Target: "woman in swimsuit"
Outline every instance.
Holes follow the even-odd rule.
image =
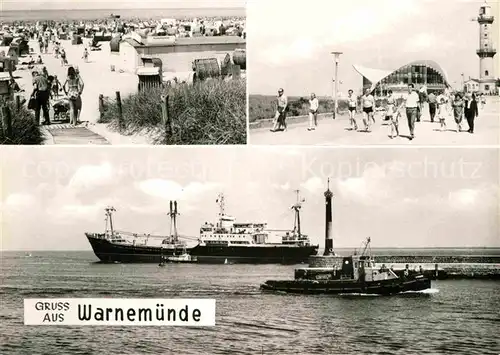
[[[72,125],[78,125],[78,118],[82,107],[82,103],[81,96],[84,86],[83,80],[81,78],[75,71],[74,67],[70,66],[68,69],[68,76],[66,81],[63,86],[64,91],[68,98],[70,102],[71,120]]]

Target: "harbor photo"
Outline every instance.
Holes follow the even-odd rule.
[[[498,54],[500,12],[498,1],[412,0],[396,0],[314,1],[314,7],[297,1],[292,4],[281,0],[271,1],[249,1],[247,9],[248,21],[252,34],[249,64],[254,75],[249,82],[249,143],[257,145],[312,145],[331,146],[384,145],[475,146],[499,144],[500,80]],[[287,16],[274,16],[285,7],[290,11]]]
[[[418,353],[491,354],[498,353],[497,322],[500,246],[498,236],[499,153],[497,149],[441,149],[346,148],[206,147],[91,149],[79,147],[45,149],[3,147],[0,163],[3,190],[0,202],[2,220],[1,307],[1,354],[47,353],[64,355],[70,353],[171,354],[414,354]],[[22,300],[29,298],[82,298],[215,299],[217,303],[215,328],[170,327],[167,331],[157,327],[30,327],[22,325]]]
[[[1,115],[0,144],[11,145],[224,145],[247,144],[246,44],[246,19],[245,2],[240,0],[189,1],[181,2],[169,0],[144,3],[122,2],[113,0],[101,3],[83,0],[70,2],[55,1],[46,8],[43,2],[21,1],[3,1],[0,19],[0,97]]]

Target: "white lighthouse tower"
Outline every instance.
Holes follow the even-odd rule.
[[[491,8],[486,2],[480,7],[479,14],[477,21],[480,27],[479,36],[480,34],[479,44],[479,48],[476,52],[480,59],[479,91],[482,93],[487,94],[494,91],[496,82],[494,74],[494,57],[496,54],[496,50],[494,46],[492,35],[492,29],[494,20],[494,16],[492,15]]]

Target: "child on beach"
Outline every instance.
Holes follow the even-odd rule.
[[[86,63],[88,62],[88,58],[89,54],[87,48],[84,49],[83,57],[82,57]]]
[[[351,88],[348,92],[348,103],[349,115],[351,127],[352,130],[356,130],[357,132],[358,128],[357,123],[355,117],[357,105],[357,98],[354,94],[352,89]]]
[[[464,114],[464,110],[465,104],[463,98],[462,100],[462,95],[460,92],[456,94],[452,105],[453,107],[454,118],[457,125],[457,129],[456,131],[457,133],[461,131],[462,126],[461,126]]]
[[[436,99],[436,101],[438,105],[438,117],[440,124],[440,130],[442,131],[446,129],[446,117],[449,113],[448,108],[448,98],[442,93],[440,93]]]

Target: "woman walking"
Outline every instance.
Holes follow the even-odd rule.
[[[456,94],[452,104],[453,108],[454,118],[457,125],[456,133],[457,131],[457,133],[461,131],[464,112],[464,108],[465,104],[462,98],[462,94],[460,92],[456,93]]]
[[[447,117],[449,113],[448,106],[448,98],[442,92],[436,99],[437,105],[438,103],[438,108],[437,113],[438,111],[438,117],[440,124],[440,130],[443,131],[446,129],[446,115]]]
[[[466,99],[464,112],[469,126],[468,134],[469,133],[473,134],[474,132],[474,121],[477,116],[478,116],[478,103],[477,103],[475,94],[472,94],[468,93]]]
[[[314,130],[317,126],[317,117],[319,106],[319,102],[315,94],[313,92],[309,101],[310,105],[309,120],[309,126],[308,130],[310,131]]]
[[[353,90],[351,88],[348,92],[348,105],[350,122],[351,126],[351,130],[353,130],[357,131],[358,129],[357,123],[355,117],[357,105],[357,98],[354,94]]]
[[[83,79],[78,75],[75,70],[71,65],[68,69],[67,79],[63,86],[63,89],[68,98],[70,102],[71,122],[73,125],[77,125],[80,111],[81,111],[82,105],[81,95],[83,91],[84,87]]]
[[[395,137],[399,136],[399,111],[396,111],[396,101],[394,97],[393,98],[393,94],[392,89],[388,91],[387,103],[387,107],[386,116],[385,120],[389,120],[390,121],[391,131],[390,137],[391,139]]]

